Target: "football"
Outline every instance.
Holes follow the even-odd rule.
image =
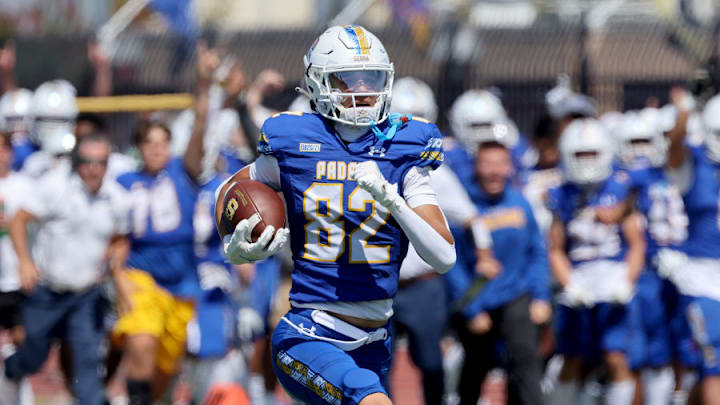
[[[217,227],[221,238],[232,233],[238,223],[256,213],[260,215],[261,220],[252,231],[251,239],[254,243],[262,233],[266,226],[271,225],[277,230],[285,225],[286,218],[284,205],[282,200],[272,188],[258,181],[252,180],[237,180],[232,182],[224,196],[219,196],[223,201],[217,201],[223,208]]]

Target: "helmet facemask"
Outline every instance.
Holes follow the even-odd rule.
[[[611,162],[606,159],[600,150],[578,150],[573,153],[567,168],[568,172],[573,173],[568,176],[573,182],[584,185],[598,184],[609,177],[611,173]]]
[[[388,116],[394,72],[391,65],[362,65],[328,66],[321,69],[310,66],[306,78],[306,83],[310,94],[314,101],[317,112],[329,119],[348,125],[363,127],[383,122]]]
[[[33,124],[33,137],[36,143],[40,145],[41,149],[49,153],[58,155],[68,153],[72,150],[75,145],[75,137],[73,132],[74,126],[74,121],[66,118],[58,117],[36,117]]]
[[[629,167],[659,167],[663,166],[666,160],[667,146],[667,142],[663,134],[658,134],[654,136],[650,135],[646,136],[636,136],[625,141],[625,146],[620,152],[620,156],[624,164]]]
[[[512,149],[517,144],[518,138],[517,128],[510,122],[483,122],[477,121],[475,122],[467,122],[460,131],[460,140],[468,150],[474,151],[482,144],[488,142],[495,142],[499,143],[507,148]]]

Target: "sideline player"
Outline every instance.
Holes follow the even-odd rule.
[[[441,346],[441,341],[445,335],[448,315],[446,292],[444,282],[434,270],[418,256],[417,252],[410,246],[406,257],[403,261],[400,270],[398,292],[394,300],[393,334],[407,332],[410,356],[422,373],[423,394],[426,404],[440,404],[446,390],[450,394],[455,391],[454,387],[445,387],[444,362]],[[430,175],[431,186],[437,195],[438,202],[450,225],[470,229],[475,243],[474,250],[485,266],[491,261],[495,263],[489,248],[491,243],[490,234],[482,222],[474,205],[467,193],[451,169],[446,165],[442,165]],[[433,92],[427,84],[413,77],[403,77],[394,82],[391,112],[406,113],[434,122],[437,115],[437,107]]]
[[[578,388],[584,370],[604,361],[608,370],[610,381],[605,398],[605,404],[628,405],[633,401],[635,383],[629,367],[627,356],[630,333],[627,303],[631,300],[635,282],[644,264],[645,244],[640,217],[636,214],[628,214],[621,223],[603,224],[596,219],[594,202],[612,173],[614,144],[600,122],[594,119],[574,120],[564,131],[560,140],[561,158],[567,180],[562,186],[549,190],[547,205],[555,216],[550,231],[549,261],[555,276],[565,291],[556,312],[557,351],[566,357],[551,404],[578,404]]]
[[[14,155],[11,135],[7,135],[0,132],[0,330],[4,330],[9,334],[10,342],[0,348],[0,352],[4,355],[14,351],[23,341],[25,337],[25,332],[22,326],[22,307],[23,295],[21,289],[17,255],[14,250],[8,234],[8,225],[15,214],[21,209],[22,199],[32,194],[32,184],[29,179],[12,170]],[[34,403],[29,380],[24,378],[21,382],[20,404],[29,404]]]
[[[316,404],[390,404],[386,382],[391,359],[388,320],[392,314],[392,298],[396,293],[399,268],[410,241],[420,256],[438,272],[448,271],[456,261],[453,241],[428,180],[428,169],[438,167],[443,160],[441,135],[435,126],[426,121],[388,114],[394,68],[378,38],[360,26],[334,26],[325,31],[310,48],[304,59],[308,92],[316,114],[281,113],[265,121],[258,147],[263,156],[239,172],[217,193],[222,199],[233,179],[257,179],[283,192],[288,209],[290,230],[266,228],[256,243],[247,242],[252,229],[259,221],[258,216],[241,221],[225,245],[230,262],[239,263],[255,261],[277,252],[292,231],[291,247],[295,266],[292,276],[291,308],[275,329],[272,340],[274,369],[287,393],[300,402]]]
[[[219,63],[217,53],[201,44],[198,49],[194,130],[183,158],[171,159],[170,154],[170,131],[161,123],[151,123],[138,130],[136,141],[143,161],[143,169],[120,176],[117,181],[130,192],[132,233],[130,237],[131,247],[127,265],[129,269],[115,275],[118,292],[118,308],[120,316],[115,325],[112,335],[113,344],[124,348],[127,364],[127,388],[130,403],[134,405],[148,405],[164,393],[173,376],[177,373],[185,350],[186,326],[193,316],[192,298],[197,294],[198,282],[194,252],[193,216],[199,187],[198,180],[202,169],[203,143],[208,94],[212,73]]]
[[[501,270],[484,275],[489,281],[478,294],[471,292],[479,277],[475,267],[474,246],[468,244],[463,232],[455,234],[459,255],[457,267],[446,275],[451,295],[463,304],[456,307],[455,326],[466,353],[460,384],[460,404],[477,404],[481,390],[481,382],[500,357],[506,357],[505,365],[508,372],[508,395],[510,404],[539,404],[543,402],[540,390],[541,364],[537,351],[540,325],[548,321],[551,315],[549,275],[546,252],[540,231],[529,204],[519,191],[508,184],[512,170],[510,150],[498,142],[484,142],[479,146],[476,161],[476,186],[470,193],[491,235],[494,255],[501,264]],[[495,356],[498,342],[505,342],[507,356]]]
[[[648,404],[670,404],[674,383],[673,372],[669,365],[672,358],[672,351],[668,317],[675,310],[667,305],[666,288],[658,275],[656,256],[661,248],[679,247],[687,236],[688,220],[679,190],[667,180],[663,167],[667,160],[668,143],[651,110],[640,112],[628,112],[621,118],[615,134],[619,141],[619,156],[624,170],[617,171],[610,179],[607,186],[599,200],[601,205],[597,210],[597,217],[606,224],[620,221],[625,210],[634,207],[645,216],[647,249],[646,256],[646,267],[638,279],[635,311],[639,324],[635,326],[640,338],[630,354],[631,366],[635,369],[641,369],[644,402]]]
[[[685,309],[693,339],[700,348],[700,367],[702,404],[720,404],[720,367],[718,360],[720,345],[720,332],[716,318],[720,310],[720,292],[717,272],[720,256],[719,200],[720,184],[717,175],[720,162],[720,96],[716,95],[707,102],[702,114],[703,123],[706,129],[704,144],[697,147],[687,146],[685,137],[684,119],[678,118],[677,131],[671,131],[668,164],[671,170],[670,178],[682,193],[688,220],[688,237],[682,247],[683,253],[662,251],[659,258],[659,271],[676,285],[682,295],[680,307]]]

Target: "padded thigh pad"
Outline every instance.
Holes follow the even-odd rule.
[[[380,383],[380,378],[373,372],[365,368],[356,368],[347,372],[343,378],[343,390],[348,397],[353,398],[364,398],[365,396],[374,392],[385,392]]]

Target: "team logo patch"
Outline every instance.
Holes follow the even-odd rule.
[[[376,148],[376,146],[371,146],[369,151],[368,153],[369,155],[375,157],[373,156],[384,157],[385,155],[386,150],[384,147]]]
[[[315,143],[300,143],[299,146],[299,151],[302,152],[320,152],[321,150],[321,144]]]

